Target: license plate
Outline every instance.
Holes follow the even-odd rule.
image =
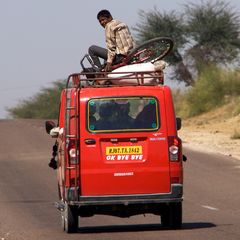
[[[119,146],[117,147],[106,147],[106,155],[114,155],[131,154],[142,154],[142,146]]]

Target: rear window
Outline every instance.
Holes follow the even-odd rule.
[[[88,117],[87,125],[88,131],[93,132],[106,132],[129,131],[152,131],[158,129],[160,124],[159,121],[158,104],[156,98],[152,97],[127,97],[123,98],[100,98],[92,99],[88,101],[87,113]]]

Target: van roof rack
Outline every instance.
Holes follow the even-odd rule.
[[[74,73],[68,76],[66,87],[69,88],[100,88],[121,86],[158,86],[164,84],[164,76],[163,71],[140,71],[142,72],[136,71],[138,72],[88,72]]]

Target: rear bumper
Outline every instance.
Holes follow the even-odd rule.
[[[183,185],[181,184],[172,184],[171,188],[171,192],[162,194],[144,194],[124,195],[94,196],[80,196],[78,200],[74,201],[74,189],[71,189],[71,188],[67,190],[68,194],[68,202],[72,205],[84,206],[89,205],[113,205],[120,204],[122,205],[139,204],[164,203],[171,202],[178,202],[182,201],[183,191]]]

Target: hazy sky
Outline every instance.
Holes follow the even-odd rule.
[[[112,0],[8,0],[0,0],[0,33],[1,31],[0,49],[0,118],[7,118],[6,108],[14,106],[21,100],[26,99],[40,91],[41,88],[50,86],[53,81],[66,78],[71,72],[81,72],[79,61],[87,51],[88,47],[93,44],[99,45],[105,47],[104,38],[104,30],[97,22],[96,15],[100,9],[109,9],[114,18],[124,21],[131,27],[135,26],[139,19],[138,13],[140,9],[147,11],[152,10],[155,5],[157,9],[166,11],[173,10],[180,11],[183,4],[190,2],[199,2],[196,0],[170,0],[166,1],[158,0],[122,0],[120,1]],[[240,8],[239,0],[228,1],[238,11]]]

